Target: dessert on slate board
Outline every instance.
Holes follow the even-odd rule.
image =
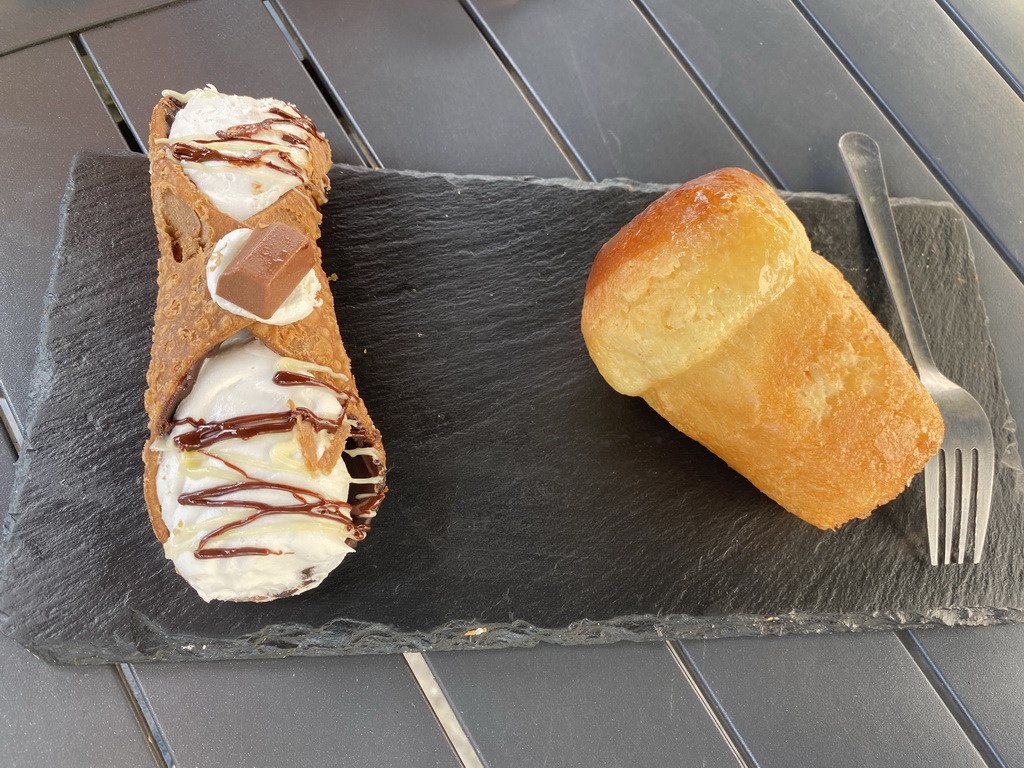
[[[820,529],[833,529],[869,513],[899,495],[941,445],[944,428],[938,409],[895,344],[835,267],[813,251],[801,223],[766,182],[741,169],[722,169],[686,183],[653,203],[599,250],[586,286],[581,326],[591,357],[608,383],[620,393],[640,396],[673,425],[714,452],[784,508]]]
[[[144,450],[144,492],[152,526],[174,567],[205,600],[266,601],[316,588],[366,534],[385,493],[385,455],[379,434],[360,399],[341,337],[317,242],[331,159],[328,143],[308,119],[283,101],[220,94],[212,86],[182,94],[166,91],[152,113],[149,148],[153,210],[160,248],[158,288],[146,403],[150,434]]]

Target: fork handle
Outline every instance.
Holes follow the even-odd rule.
[[[843,135],[839,142],[840,151],[852,182],[903,326],[918,373],[922,375],[936,368],[927,342],[916,303],[914,299],[889,200],[879,147],[871,137],[861,133],[850,132]]]

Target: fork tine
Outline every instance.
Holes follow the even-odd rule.
[[[952,549],[955,506],[955,483],[956,459],[955,450],[951,452],[944,449],[941,452],[943,459],[940,481],[940,514],[942,522],[942,534],[944,545],[944,553],[943,564],[952,564]]]
[[[962,564],[966,562],[966,551],[972,503],[972,483],[975,477],[974,464],[974,457],[977,451],[972,449],[965,451],[957,448],[956,453],[960,479],[959,487],[960,491],[959,498],[960,509],[959,528],[959,549],[956,562]]]
[[[990,512],[994,472],[994,449],[979,448],[978,453],[977,482],[977,505],[974,550],[973,560],[975,564],[980,562],[984,548]]]
[[[929,550],[932,566],[938,565],[939,543],[939,520],[940,516],[939,503],[939,484],[940,464],[943,460],[943,453],[941,449],[933,458],[928,461],[925,467],[925,493]]]

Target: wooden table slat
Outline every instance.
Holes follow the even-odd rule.
[[[7,183],[0,185],[0,209],[3,213],[3,225],[0,229],[0,327],[4,328],[0,350],[0,376],[23,422],[27,424],[29,375],[35,359],[43,295],[49,280],[52,253],[57,239],[60,206],[73,154],[83,149],[110,151],[124,149],[123,141],[90,83],[78,56],[68,40],[57,40],[0,58],[0,100],[3,104],[4,141],[0,145],[0,161]],[[7,506],[5,487],[3,509]]]
[[[317,765],[355,765],[379,768],[456,768],[460,764],[425,703],[402,656],[367,656],[361,657],[259,661],[137,665],[136,670],[178,765],[228,768]]]
[[[38,660],[9,638],[0,636],[0,668],[5,689],[0,704],[0,763],[4,768],[31,768],[37,766],[148,766],[154,763],[142,730],[136,720],[113,667],[73,668],[50,666]]]
[[[1024,688],[1024,626],[998,626],[994,627],[960,628],[943,631],[920,631],[915,633],[917,638],[1008,767],[1024,765],[1024,706],[1019,705],[1020,693]]]
[[[726,712],[763,768],[805,765],[934,767],[939,766],[984,766],[984,762],[893,633],[868,633],[819,637],[747,638],[687,642],[682,645],[698,664]]]
[[[395,0],[358,0],[341,4],[326,4],[301,0],[285,0],[282,7],[339,100],[347,108],[385,167],[429,171],[507,175],[573,176],[572,168],[462,7],[454,0],[431,0],[404,4]]]
[[[883,150],[894,196],[917,196],[927,199],[942,199],[946,196],[939,183],[789,0],[738,0],[728,6],[711,0],[696,0],[684,6],[671,0],[644,0],[653,17],[734,119],[741,125],[751,141],[768,162],[784,187],[795,191],[852,192],[837,146],[840,135],[852,129],[871,134]],[[791,77],[779,74],[797,68],[801,86],[794,89]]]
[[[1018,196],[1012,193],[1020,185],[1020,169],[1024,167],[1024,145],[1020,140],[1020,126],[1024,124],[1024,103],[934,0],[914,0],[893,4],[883,0],[843,3],[830,0],[800,0],[804,6],[889,110],[897,115],[904,129],[948,181],[965,210],[973,212],[1007,257],[1024,264],[1024,226]]]
[[[166,4],[176,0],[47,0],[47,2],[18,2],[0,3],[0,54],[59,36],[132,13]]]
[[[1024,37],[1024,4],[1008,2],[996,3],[986,0],[938,0],[939,3],[989,59],[1010,83],[1020,96],[1024,96],[1024,46],[1020,45]]]
[[[699,756],[701,766],[735,768],[736,759],[663,643],[622,644],[568,648],[545,645],[536,648],[473,653],[450,652],[429,654],[429,659],[489,768],[525,766],[608,766],[680,764],[681,755]]]
[[[482,17],[521,74],[540,97],[596,179],[624,177],[659,183],[679,183],[726,164],[761,172],[755,162],[630,2],[619,0],[572,0],[559,3],[514,4],[476,3]]]
[[[182,91],[214,84],[221,92],[277,98],[296,104],[327,135],[335,162],[359,163],[358,155],[329,106],[295,56],[286,37],[262,3],[239,0],[199,0],[159,9],[85,32],[81,37],[142,147],[147,145],[150,114],[163,89]],[[186,36],[187,44],[183,45],[179,33]]]

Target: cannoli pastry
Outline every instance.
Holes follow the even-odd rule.
[[[149,419],[149,437],[144,450],[144,493],[153,529],[179,574],[206,600],[264,601],[299,593],[319,585],[366,534],[385,492],[385,455],[380,436],[358,394],[341,337],[317,242],[331,159],[328,143],[307,118],[285,102],[221,94],[212,87],[185,93],[164,92],[151,117],[149,149],[153,209],[160,250],[157,305],[145,403]]]
[[[892,340],[836,268],[814,252],[801,223],[766,182],[741,169],[723,169],[690,181],[657,200],[605,244],[596,257],[585,290],[581,327],[590,353],[602,375],[620,393],[640,396],[676,427],[710,449],[787,510],[819,528],[832,530],[898,496],[940,446],[944,427],[936,405]]]

